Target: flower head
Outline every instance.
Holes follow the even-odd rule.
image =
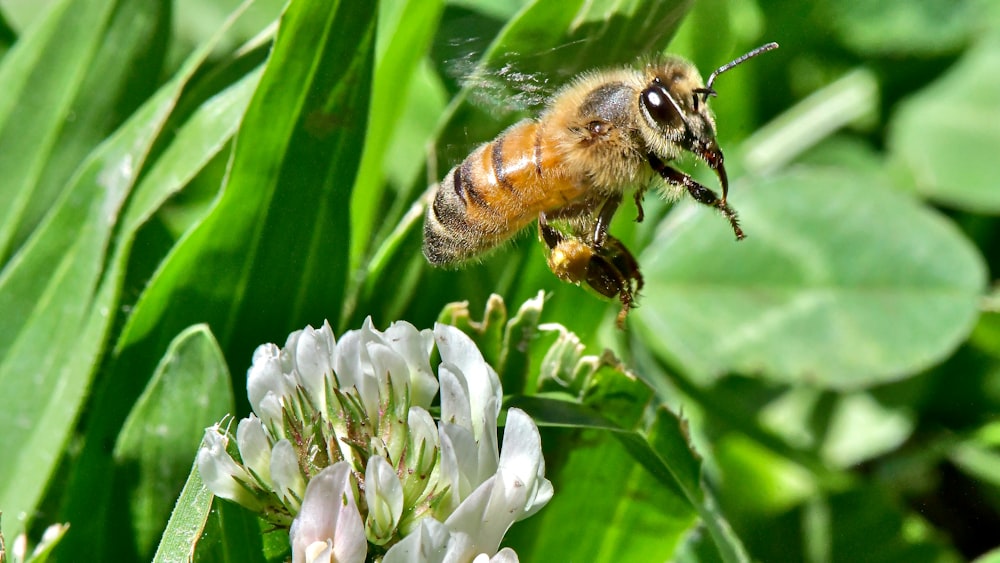
[[[208,429],[197,458],[205,484],[216,494],[255,510],[275,524],[290,527],[293,561],[517,561],[511,549],[497,550],[509,525],[538,511],[551,497],[552,485],[545,479],[539,432],[528,414],[510,409],[502,448],[497,445],[497,421],[503,396],[499,379],[472,341],[457,328],[441,324],[423,332],[404,322],[393,323],[384,333],[374,329],[369,318],[360,330],[348,331],[337,342],[329,325],[293,332],[282,348],[268,343],[257,348],[247,378],[248,397],[255,413],[238,423],[233,450],[229,430],[218,424]],[[440,420],[435,421],[429,410],[440,388]],[[435,378],[430,359],[436,345],[441,361]]]

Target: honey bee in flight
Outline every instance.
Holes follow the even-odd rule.
[[[659,176],[659,189],[668,197],[679,197],[685,190],[698,202],[716,209],[728,220],[738,241],[745,238],[734,210],[727,204],[728,186],[723,154],[717,142],[714,116],[707,105],[708,98],[717,94],[712,86],[717,76],[750,58],[779,47],[770,42],[715,70],[705,84],[696,68],[686,60],[671,55],[639,68],[585,73],[557,93],[540,117],[517,122],[491,141],[478,147],[439,182],[425,216],[423,253],[433,266],[458,265],[498,246],[537,219],[540,237],[548,249],[548,266],[561,280],[587,285],[604,296],[622,301],[617,323],[621,326],[643,283],[638,263],[630,251],[607,230],[627,190],[633,189],[640,222],[642,218],[641,202],[647,187]],[[722,196],[668,164],[686,152],[695,155],[717,173]],[[567,224],[568,234],[552,225],[552,220]]]

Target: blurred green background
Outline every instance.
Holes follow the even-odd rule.
[[[48,523],[71,522],[51,556],[57,560],[149,560],[156,550],[205,428],[227,413],[245,416],[244,375],[254,347],[328,318],[338,334],[370,316],[379,328],[398,318],[429,328],[449,302],[467,300],[474,321],[482,317],[490,293],[501,295],[512,318],[522,302],[546,291],[541,323],[562,323],[580,342],[544,325],[517,348],[524,358],[503,372],[510,404],[536,405],[556,497],[538,516],[515,526],[507,539],[525,561],[921,561],[1000,560],[1000,296],[992,286],[1000,256],[1000,4],[987,0],[819,0],[417,1],[256,0],[241,8],[235,0],[10,0],[0,3],[0,453],[0,508],[6,543],[25,530],[34,543]],[[687,199],[671,205],[649,192],[641,225],[630,202],[622,206],[610,230],[638,255],[647,284],[624,332],[613,326],[618,305],[555,279],[532,230],[482,261],[457,270],[431,269],[420,253],[422,195],[429,184],[506,126],[543,108],[546,97],[581,71],[625,64],[665,51],[687,56],[707,76],[714,68],[769,40],[782,46],[719,77],[712,103],[731,181],[730,199],[749,238],[736,244],[724,219]],[[281,560],[286,540],[237,508],[203,499],[202,527],[176,553],[195,546],[199,560]],[[618,358],[573,384],[559,384],[585,353],[599,355],[607,348]],[[692,159],[677,165],[713,187],[714,175]],[[487,355],[499,346],[496,315],[493,334],[480,335]]]

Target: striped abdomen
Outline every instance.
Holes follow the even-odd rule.
[[[565,172],[555,136],[545,134],[544,125],[527,119],[512,126],[491,142],[481,146],[447,174],[438,187],[425,218],[423,253],[432,264],[443,265],[459,262],[484,252],[505,241],[533,221],[539,213],[563,207],[585,194],[586,187],[579,177]]]

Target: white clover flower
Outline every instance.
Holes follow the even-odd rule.
[[[267,343],[256,350],[247,377],[248,397],[255,413],[237,424],[235,452],[229,449],[231,434],[218,425],[208,429],[197,459],[204,482],[217,495],[247,506],[277,525],[290,526],[293,562],[437,561],[482,563],[517,561],[517,554],[498,546],[511,524],[538,511],[552,497],[552,484],[545,479],[539,432],[530,417],[518,409],[509,410],[502,448],[497,443],[497,421],[502,401],[501,381],[470,338],[456,328],[442,324],[421,332],[406,322],[397,322],[381,333],[367,319],[360,330],[349,331],[336,341],[329,324],[292,333],[282,348]],[[436,378],[429,360],[435,344],[441,359]],[[429,412],[440,388],[440,420],[436,422]]]

